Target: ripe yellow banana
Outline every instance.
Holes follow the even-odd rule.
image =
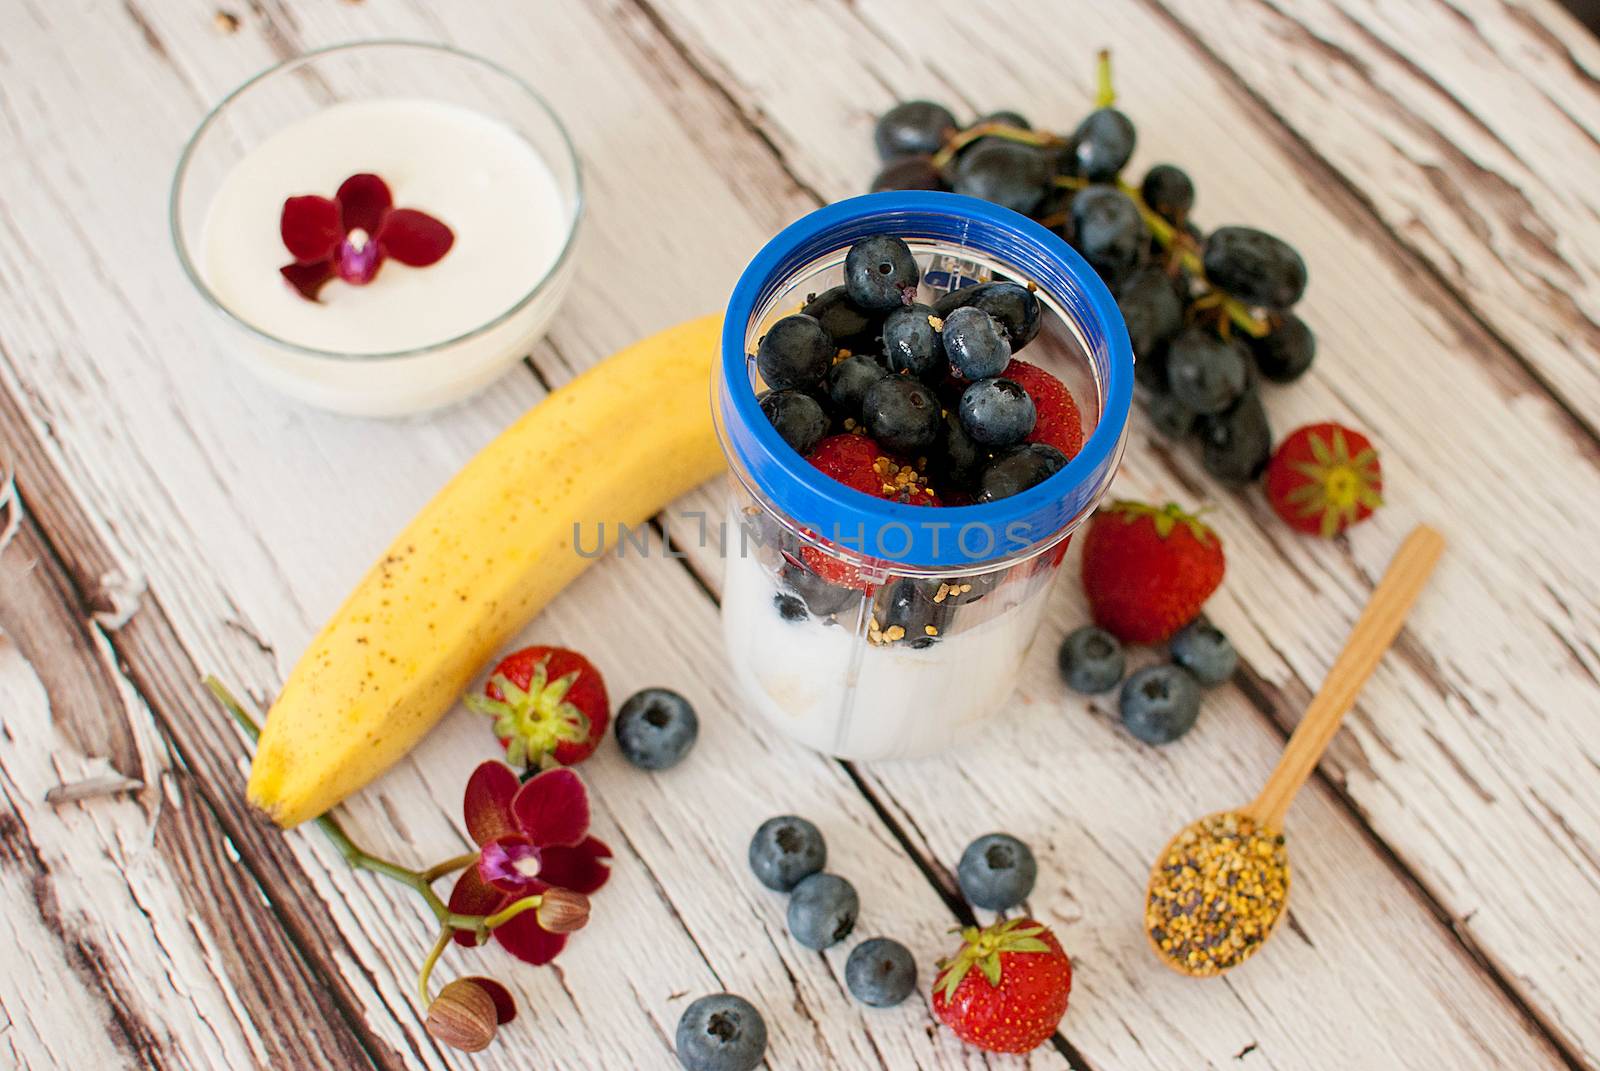
[[[251,803],[285,829],[317,816],[370,782],[411,749],[453,704],[494,653],[595,558],[575,552],[574,523],[591,533],[603,521],[609,545],[619,523],[640,524],[679,495],[716,474],[724,465],[710,414],[710,374],[719,343],[721,317],[709,316],[679,325],[620,351],[542,401],[471,460],[398,536],[304,653],[265,720],[247,789]]]

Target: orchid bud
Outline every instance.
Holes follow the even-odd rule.
[[[590,902],[588,897],[581,893],[553,886],[541,894],[541,902],[536,911],[537,922],[543,929],[556,934],[567,934],[581,929],[587,924],[590,913]]]
[[[461,978],[448,983],[430,1005],[426,1019],[426,1031],[438,1041],[465,1052],[478,1052],[487,1047],[494,1038],[499,1022],[495,1000],[489,991],[472,979]]]

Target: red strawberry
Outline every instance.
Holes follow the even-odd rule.
[[[889,455],[873,440],[865,435],[846,433],[827,437],[817,444],[807,459],[821,472],[839,482],[871,496],[916,505],[937,506],[942,503],[916,468]],[[801,550],[802,559],[812,571],[830,583],[850,587],[868,587],[856,566],[806,545]]]
[[[1330,538],[1370,516],[1382,503],[1382,475],[1378,455],[1365,435],[1331,422],[1303,427],[1290,434],[1279,446],[1265,473],[1265,489],[1270,504],[1286,524],[1299,531]]]
[[[507,760],[514,768],[573,765],[589,757],[604,737],[610,718],[609,703],[602,676],[584,656],[567,649],[532,645],[506,656],[494,667],[484,688],[484,696],[470,695],[463,700],[470,710],[494,718],[494,731],[506,753]]]
[[[1084,439],[1081,414],[1070,391],[1062,381],[1044,369],[1025,361],[1013,358],[1001,375],[1022,386],[1034,403],[1037,415],[1034,428],[1025,441],[1043,443],[1056,447],[1070,460],[1081,450]]]
[[[1172,503],[1161,508],[1130,501],[1119,501],[1098,511],[1090,522],[1083,546],[1082,577],[1094,622],[1128,643],[1156,644],[1162,642],[1198,616],[1206,600],[1220,584],[1226,568],[1221,541],[1210,528]]]
[[[876,460],[884,453],[873,440],[863,435],[845,433],[829,436],[819,441],[807,458],[819,471],[835,480],[863,493],[881,497],[882,480],[875,467]]]
[[[1072,963],[1048,928],[1032,919],[1019,918],[998,923],[981,931],[973,926],[962,931],[963,947],[952,959],[940,961],[932,998],[933,1012],[963,1041],[993,1053],[1024,1053],[1051,1038],[1067,1008],[1072,980]]]

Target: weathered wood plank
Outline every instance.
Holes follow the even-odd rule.
[[[5,889],[8,942],[28,967],[5,971],[0,998],[12,1025],[2,1036],[20,1067],[144,1066],[233,1068],[254,1065],[348,1067],[371,1065],[321,983],[306,967],[228,844],[228,838],[186,770],[174,763],[148,711],[114,666],[115,655],[92,621],[74,613],[76,592],[32,521],[24,519],[0,559],[0,792],[7,806],[0,818],[0,879]],[[110,772],[130,777],[142,790],[59,805],[46,803],[47,791]],[[248,1008],[275,1007],[279,1014],[253,1022]],[[29,663],[49,669],[36,677]]]
[[[222,718],[192,694],[196,662],[263,690],[273,687],[316,623],[395,526],[484,439],[540,393],[532,376],[513,377],[475,405],[421,425],[353,424],[297,410],[215,364],[174,324],[153,321],[143,329],[167,337],[160,348],[127,341],[120,329],[37,305],[5,340],[34,397],[50,396],[47,425],[61,443],[63,483],[106,513],[132,559],[148,565],[151,596],[115,639],[138,685],[202,752],[194,764],[203,780],[236,807],[238,743]],[[531,1012],[473,1066],[658,1067],[684,999],[722,984],[750,993],[772,1012],[774,1062],[784,1067],[871,1066],[981,1067],[984,1058],[931,1031],[926,1009],[912,1004],[873,1030],[839,984],[844,947],[823,958],[800,953],[783,935],[782,900],[741,879],[743,845],[761,816],[790,808],[814,814],[828,829],[839,869],[858,879],[869,909],[865,924],[898,932],[931,956],[951,921],[942,901],[892,842],[842,770],[784,744],[776,761],[764,734],[734,718],[715,684],[697,696],[706,725],[707,770],[667,795],[611,759],[592,766],[602,796],[600,830],[618,849],[617,877],[598,902],[595,925],[557,971],[512,970],[503,957],[494,962]],[[348,874],[312,836],[282,838],[243,826],[239,836],[273,868],[264,884],[280,905],[300,886],[304,900],[286,919],[371,1031],[426,1067],[459,1063],[429,1046],[409,1005],[409,974],[426,935],[409,902],[367,876]],[[459,793],[464,773],[493,747],[481,724],[458,718],[408,763],[350,807],[348,824],[374,848],[405,859],[459,851]],[[713,634],[712,609],[680,567],[660,559],[600,568],[540,620],[538,633],[604,652],[624,641],[616,623],[648,619],[695,637]],[[115,63],[116,51],[153,36],[178,64],[201,64],[212,24],[162,10],[81,62]],[[689,685],[709,654],[698,646],[692,659],[667,643],[613,674],[619,694],[647,681]],[[663,129],[677,173],[656,210],[684,208],[709,226],[716,213],[694,208],[716,173]],[[139,251],[131,235],[125,244],[65,252],[61,269],[84,268],[87,305],[117,300],[104,281]],[[166,161],[152,154],[149,169],[128,168],[130,202],[161,182]],[[159,134],[117,126],[84,132],[115,146],[124,135],[176,141],[188,117]],[[126,307],[183,303],[181,288],[169,277]],[[629,91],[604,136],[629,140],[616,126],[649,92],[624,82]],[[85,353],[115,354],[118,391],[92,385],[102,366]],[[392,14],[366,31],[423,33],[429,27]],[[641,312],[659,326],[681,313],[663,294]],[[127,206],[113,190],[95,210],[110,225]],[[261,47],[292,41],[297,29],[280,17]],[[597,94],[617,77],[601,68],[576,90]],[[598,230],[601,248],[626,249],[628,232]],[[1028,1063],[1039,1068],[1063,1066],[1061,1055],[1047,1048]],[[681,254],[664,244],[652,254],[659,273]],[[559,71],[560,38],[538,46]],[[237,67],[216,76],[215,94],[245,73]],[[237,432],[241,427],[278,429],[270,442]],[[158,620],[186,637],[148,638]],[[628,963],[632,993],[618,985],[618,963]],[[207,733],[222,737],[215,760],[203,747]],[[653,325],[643,321],[600,330],[633,333]],[[319,32],[350,37],[349,21]],[[742,801],[737,815],[717,808],[730,798]],[[50,130],[44,115],[18,126]],[[370,16],[331,9],[334,20]],[[650,956],[632,953],[643,934]],[[243,33],[262,32],[248,16]],[[721,252],[732,265],[743,250]]]
[[[1124,104],[1140,123],[1142,147],[1135,164],[1170,158],[1190,167],[1200,188],[1202,221],[1247,220],[1284,233],[1302,247],[1314,273],[1306,313],[1323,337],[1319,373],[1268,402],[1280,429],[1333,414],[1374,431],[1384,453],[1394,505],[1374,523],[1334,546],[1290,538],[1256,497],[1220,493],[1216,522],[1229,539],[1232,575],[1213,612],[1276,691],[1276,716],[1287,726],[1336,651],[1345,627],[1403,531],[1418,516],[1442,521],[1452,540],[1450,557],[1399,658],[1381,673],[1326,767],[1462,933],[1581,1060],[1600,1060],[1600,1024],[1584,1013],[1580,985],[1593,966],[1571,953],[1585,941],[1584,902],[1596,889],[1600,815],[1591,792],[1600,738],[1584,713],[1596,702],[1600,589],[1573,501],[1600,501],[1593,443],[1450,294],[1386,248],[1387,236],[1350,192],[1294,165],[1268,115],[1232,90],[1162,18],[1121,5],[1074,11],[1075,39],[1116,46]],[[1074,66],[1054,41],[994,37],[987,26],[1038,22],[1039,8],[923,4],[916,19],[903,19],[896,4],[833,5],[824,18],[722,5],[667,2],[652,5],[702,68],[715,76],[806,184],[831,197],[857,191],[875,166],[870,141],[872,115],[897,96],[929,95],[980,110],[1017,106],[1039,122],[1068,130],[1089,105],[1087,61]],[[1121,492],[1164,498],[1184,488],[1219,495],[1186,451],[1177,454],[1141,432],[1128,454]],[[881,87],[818,74],[839,60],[877,72]],[[911,786],[885,772],[888,796],[899,800]],[[1481,520],[1507,511],[1518,523],[1492,527]],[[1284,600],[1286,585],[1310,597]],[[953,831],[940,851],[960,847]],[[1088,746],[1076,735],[1062,749]]]
[[[1495,0],[1440,0],[1382,5],[1336,0],[1172,0],[1150,0],[1181,31],[1193,37],[1215,69],[1239,80],[1235,89],[1284,122],[1288,156],[1315,170],[1326,167],[1387,225],[1397,247],[1435,273],[1473,316],[1510,347],[1591,431],[1600,435],[1600,255],[1592,238],[1600,228],[1600,194],[1591,178],[1600,168],[1600,45],[1554,3]]]
[[[313,415],[268,397],[206,353],[204,328],[171,319],[200,313],[170,275],[141,272],[137,251],[158,248],[160,224],[134,210],[157,199],[165,168],[200,100],[212,97],[271,52],[363,33],[442,33],[537,76],[565,115],[586,115],[582,149],[591,161],[595,211],[579,291],[540,363],[548,373],[586,364],[625,339],[716,304],[756,241],[808,202],[728,109],[702,87],[637,8],[610,9],[603,22],[576,8],[527,11],[506,3],[466,13],[319,6],[247,16],[238,37],[215,42],[207,9],[145,11],[145,26],[83,27],[109,36],[63,54],[59,41],[25,40],[40,78],[102,104],[107,119],[80,125],[71,144],[38,143],[38,132],[65,129],[43,93],[4,102],[27,118],[16,131],[33,131],[28,158],[1,164],[15,254],[0,257],[0,290],[17,295],[42,264],[56,296],[33,300],[0,336],[58,438],[74,492],[109,519],[182,637],[183,655],[266,689],[273,686],[313,627],[388,534],[472,448],[538,393],[532,382],[512,378],[486,399],[425,424],[376,426]],[[737,873],[740,836],[719,824],[690,859],[674,834],[710,824],[694,796],[602,791],[609,828],[635,846],[609,896],[628,900],[616,917],[661,940],[663,966],[640,1001],[654,1010],[619,1027],[619,1044],[649,1067],[675,1018],[669,985],[720,980],[776,1000],[797,999],[818,1010],[818,1040],[791,1033],[806,1013],[782,1011],[785,1050],[863,1055],[901,1029],[901,1017],[862,1040],[861,1020],[807,956],[789,961],[774,900],[731,880],[736,899],[706,902],[706,854]],[[630,668],[638,679],[670,682],[708,658],[709,622],[682,574],[605,565],[582,583],[529,634],[574,637],[596,651],[650,619],[667,638],[658,660]],[[346,874],[310,841],[289,841],[353,954],[339,969],[358,980],[355,1000],[385,1037],[416,1043],[416,1025],[403,1014],[406,973],[418,939],[405,903],[372,891],[371,881]],[[352,823],[385,851],[453,847],[459,776],[483,750],[480,727],[459,719],[352,809]],[[1198,1021],[1177,1032],[1163,1025],[1169,1009],[1144,993],[1142,972],[1101,992],[1095,976],[1121,960],[1091,952],[1071,1027],[1139,1066],[1222,1053],[1242,1028],[1286,1016],[1280,1006],[1249,1008],[1221,1028]],[[580,988],[576,954],[562,970],[576,997],[563,998],[553,972],[520,972],[516,980],[540,1014],[504,1052],[574,1061],[571,1038],[606,1014],[617,988],[603,962]],[[760,797],[776,809],[836,791],[837,773],[731,720],[713,691],[721,771],[758,770],[757,787],[779,769],[786,780]],[[855,869],[894,871],[868,898],[881,905],[902,895],[897,858],[848,793],[814,803],[850,816],[841,856]],[[1464,982],[1452,996],[1482,1022],[1484,1045],[1533,1067],[1546,1061],[1480,983]],[[121,53],[153,37],[174,66],[138,65],[126,78],[174,110],[165,117],[110,101],[95,69],[120,70]],[[1408,953],[1442,971],[1462,965],[1405,898],[1386,970]],[[103,189],[84,175],[88,145],[126,160],[119,189]],[[985,820],[1054,828],[962,787]],[[906,828],[940,820],[938,858],[971,832],[909,807]],[[69,304],[128,310],[140,329],[66,315]],[[1482,1049],[1421,1033],[1411,1055],[1455,1052],[1469,1062]],[[924,934],[926,885],[904,878],[914,918],[891,923]],[[1226,722],[1260,749],[1271,739],[1232,702]],[[676,929],[644,875],[646,865],[691,925]],[[732,922],[738,927],[695,960],[688,944]],[[944,1039],[924,1063],[976,1064]],[[1096,908],[1073,932],[1089,948],[1108,912]],[[88,252],[72,242],[83,228],[120,237]],[[617,288],[617,265],[632,264],[649,286]],[[839,167],[830,141],[796,148]],[[780,964],[749,962],[761,940],[772,942]],[[168,690],[155,703],[161,709],[195,702],[185,691]],[[1171,816],[1170,808],[1153,806],[1133,837]],[[1419,1000],[1424,987],[1401,968],[1399,992]],[[648,815],[673,806],[683,813],[652,832]],[[1085,901],[1103,907],[1124,899],[1118,885]],[[1326,1019],[1354,1029],[1359,1002]],[[93,193],[69,213],[56,191]],[[1318,1042],[1284,1041],[1287,1064]],[[266,427],[279,433],[263,444],[238,431]],[[161,678],[179,672],[162,657],[152,662]],[[889,1058],[917,1058],[895,1041]],[[1127,956],[1131,972],[1154,965]],[[1143,1041],[1129,1044],[1123,1018]]]

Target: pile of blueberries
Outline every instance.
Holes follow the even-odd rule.
[[[984,502],[1019,493],[1060,470],[1069,459],[1048,443],[1024,442],[1037,420],[1033,401],[1019,384],[1002,376],[1013,355],[1039,334],[1042,317],[1040,302],[1026,287],[1011,281],[988,282],[951,291],[931,305],[916,302],[922,271],[906,242],[895,236],[878,235],[855,242],[846,253],[844,283],[811,297],[799,313],[777,320],[757,343],[756,365],[768,389],[759,396],[760,407],[784,440],[802,455],[809,455],[825,437],[858,428],[891,455],[914,466],[921,482],[906,483],[896,497],[918,504],[937,505],[946,497]]]
[[[1105,693],[1120,684],[1119,713],[1122,726],[1136,738],[1152,746],[1172,742],[1190,731],[1198,718],[1202,688],[1220,685],[1232,676],[1238,664],[1238,653],[1226,636],[1202,618],[1191,623],[1172,637],[1169,644],[1170,663],[1151,665],[1126,676],[1126,658],[1122,643],[1108,631],[1090,624],[1067,634],[1058,651],[1058,667],[1069,688],[1085,695]]]
[[[1101,103],[1069,136],[1036,130],[1016,112],[997,112],[963,127],[947,107],[923,100],[900,103],[879,118],[874,137],[883,165],[871,189],[942,189],[993,201],[1058,230],[1090,263],[1115,295],[1127,325],[1152,422],[1168,438],[1200,440],[1204,468],[1228,484],[1244,484],[1259,478],[1270,458],[1272,435],[1258,387],[1262,379],[1288,384],[1306,372],[1315,357],[1315,335],[1292,309],[1307,286],[1307,265],[1291,246],[1269,233],[1245,226],[1226,226],[1206,234],[1190,219],[1196,191],[1188,174],[1169,163],[1151,167],[1137,188],[1120,179],[1135,147],[1135,125],[1112,104],[1108,61],[1103,55]]]
[[[850,881],[824,871],[828,848],[819,827],[802,816],[784,815],[766,820],[755,832],[748,849],[748,865],[763,886],[791,895],[786,920],[791,933],[805,948],[821,951],[850,936],[859,914],[859,896]],[[675,1052],[685,1071],[751,1071],[763,1061],[768,1033],[760,1011],[745,998],[727,992],[697,998],[682,1014],[675,1033]],[[1028,845],[1012,835],[992,832],[969,843],[957,866],[958,883],[967,901],[974,906],[1002,913],[1021,904],[1034,888],[1038,865]],[[906,945],[887,937],[866,939],[852,950],[845,964],[846,986],[858,1002],[883,1009],[899,1005],[917,988],[917,963]]]

